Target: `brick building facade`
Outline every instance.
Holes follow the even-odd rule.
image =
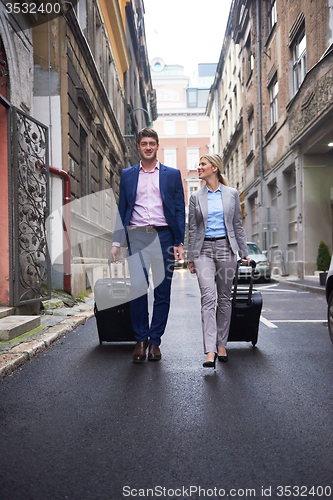
[[[333,150],[329,145],[333,140],[332,101],[332,31],[333,15],[332,10],[326,1],[313,2],[280,0],[265,0],[249,1],[235,0],[232,4],[226,33],[235,47],[237,59],[241,66],[239,74],[241,90],[238,100],[242,102],[242,140],[243,152],[242,165],[243,189],[239,189],[244,203],[244,224],[248,240],[255,241],[268,251],[274,272],[300,275],[314,274],[317,250],[320,240],[326,241],[332,252],[332,212],[331,205],[333,181]],[[226,42],[222,49],[218,75],[215,80],[210,97],[208,112],[213,120],[212,109],[216,109],[216,96],[219,90],[223,100],[222,86],[225,79],[224,73],[227,62]],[[229,156],[235,158],[237,145],[232,142],[233,136],[230,132],[228,138],[221,141],[219,152],[224,156],[226,170]],[[224,129],[221,116],[216,129]],[[238,69],[235,64],[231,70],[237,73]]]

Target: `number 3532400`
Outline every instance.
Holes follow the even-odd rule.
[[[45,15],[46,14],[59,14],[61,10],[60,3],[55,2],[51,3],[52,2],[38,4],[31,2],[27,3],[27,2],[23,3],[16,2],[12,3],[5,3],[6,12],[9,14],[34,14],[36,15],[41,14]]]
[[[310,487],[304,486],[276,486],[276,495],[279,497],[300,497],[311,498],[316,499],[321,497],[324,498],[331,498],[332,490],[331,486],[314,486]]]

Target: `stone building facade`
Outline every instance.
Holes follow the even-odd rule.
[[[248,240],[254,241],[267,250],[272,262],[273,272],[302,276],[315,273],[318,244],[321,240],[325,241],[332,251],[332,223],[333,151],[332,90],[331,80],[332,64],[332,37],[333,13],[328,1],[318,1],[314,9],[313,2],[280,0],[251,1],[235,0],[231,8],[226,36],[231,36],[241,62],[241,90],[244,152],[243,175],[244,223]],[[224,156],[230,142],[231,136],[227,142],[223,141],[219,150]],[[226,50],[224,44],[221,55],[222,67],[226,65]],[[215,104],[215,95],[211,94],[211,110]],[[235,154],[236,145],[231,148]]]
[[[72,2],[61,2],[61,14],[50,21],[27,27],[30,18],[22,16],[26,29],[19,26],[20,16],[14,17],[5,12],[4,2],[0,2],[0,22],[1,60],[8,63],[6,86],[2,85],[1,115],[2,131],[7,138],[7,105],[25,113],[24,120],[33,119],[34,126],[40,127],[44,134],[38,145],[44,145],[44,157],[40,159],[31,155],[26,163],[35,170],[33,174],[47,180],[47,184],[38,186],[46,195],[42,215],[38,216],[45,230],[43,245],[49,249],[51,266],[47,277],[53,288],[64,288],[75,296],[85,293],[98,278],[106,275],[119,189],[121,170],[132,162],[133,138],[128,138],[127,119],[132,110],[136,107],[146,110],[134,120],[134,132],[152,121],[156,110],[145,41],[143,0],[92,0],[80,0]],[[11,304],[10,284],[13,279],[9,255],[12,242],[17,236],[13,231],[13,214],[9,214],[5,227],[8,237],[3,249],[1,267],[3,277],[0,286],[2,304]],[[10,206],[10,190],[11,159],[3,155],[0,175],[7,181],[2,186],[7,198],[1,198],[4,208]],[[138,85],[127,85],[134,73]],[[47,269],[46,263],[37,262],[35,268]],[[28,182],[28,190],[33,188]]]

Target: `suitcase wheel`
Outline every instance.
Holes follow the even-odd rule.
[[[253,341],[252,340],[252,344],[254,347],[257,343],[257,340]]]

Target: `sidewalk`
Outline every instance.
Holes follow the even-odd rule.
[[[0,380],[14,372],[19,367],[31,359],[39,353],[45,350],[58,340],[94,316],[93,309],[94,304],[92,294],[81,303],[76,303],[71,307],[66,307],[64,303],[52,310],[46,310],[41,316],[41,326],[9,341],[0,341]]]
[[[286,285],[307,291],[320,294],[325,295],[325,286],[321,286],[319,283],[319,277],[313,275],[309,276],[305,276],[305,278],[301,279],[296,276],[289,276],[283,277],[285,276],[273,275],[272,280]]]

